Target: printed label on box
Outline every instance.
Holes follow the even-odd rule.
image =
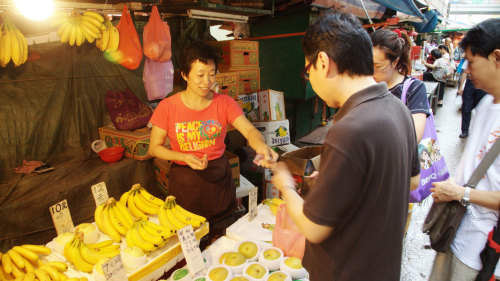
[[[290,144],[289,126],[289,122],[286,118],[285,120],[278,121],[256,122],[252,122],[255,127],[263,134],[266,144],[270,146],[274,146],[286,144]]]
[[[258,92],[259,111],[260,113],[260,120],[265,121],[277,121],[285,119],[284,98],[283,92],[276,91],[272,90],[266,90]]]
[[[244,94],[238,95],[238,99],[243,102],[242,108],[245,115],[250,121],[257,121],[259,117],[258,118],[259,113],[258,102],[258,94],[256,93],[252,93],[250,94]]]

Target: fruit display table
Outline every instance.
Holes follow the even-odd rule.
[[[276,220],[276,216],[272,214],[269,206],[264,204],[258,204],[257,209],[258,215],[251,221],[249,221],[249,213],[246,214],[226,229],[226,236],[235,240],[253,240],[265,242],[269,242],[272,241],[272,230],[263,227],[263,225],[269,224],[274,226]]]

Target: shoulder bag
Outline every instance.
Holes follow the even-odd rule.
[[[430,239],[432,249],[439,252],[447,252],[450,248],[450,246],[455,237],[456,232],[462,220],[467,208],[457,201],[453,201],[437,203],[434,202],[424,222],[422,230],[423,232],[428,234]],[[497,156],[500,151],[500,142],[496,141],[495,143],[487,153],[473,173],[466,185],[464,185],[474,189],[478,183]]]
[[[430,188],[432,188],[432,183],[446,180],[449,176],[449,172],[444,158],[441,154],[436,131],[432,111],[426,121],[425,128],[421,140],[418,145],[418,153],[421,167],[420,174],[420,184],[416,189],[410,192],[410,202],[413,203],[422,201],[430,195]],[[404,82],[401,96],[401,100],[405,105],[406,103],[407,92],[415,78],[410,78]]]

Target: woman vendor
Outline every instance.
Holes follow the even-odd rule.
[[[215,93],[211,90],[214,85],[219,57],[215,49],[205,42],[201,41],[193,41],[184,49],[180,65],[180,70],[182,77],[187,83],[186,89],[161,101],[155,111],[150,121],[153,125],[150,140],[149,151],[150,155],[161,159],[173,161],[170,172],[169,181],[169,194],[174,195],[180,205],[190,211],[203,216],[208,219],[212,226],[217,227],[216,223],[230,218],[235,208],[236,191],[228,161],[224,154],[225,148],[224,140],[226,135],[228,124],[232,125],[247,139],[249,144],[256,152],[264,157],[260,164],[265,167],[271,167],[277,161],[278,155],[270,147],[265,144],[262,134],[249,122],[236,102],[232,97]],[[170,140],[171,149],[164,146],[167,136]],[[225,229],[227,225],[219,227]]]

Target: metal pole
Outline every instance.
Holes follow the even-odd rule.
[[[367,17],[370,24],[374,24],[373,23],[369,15],[363,2],[363,0],[359,0]],[[372,25],[372,30],[375,31],[375,29]]]

